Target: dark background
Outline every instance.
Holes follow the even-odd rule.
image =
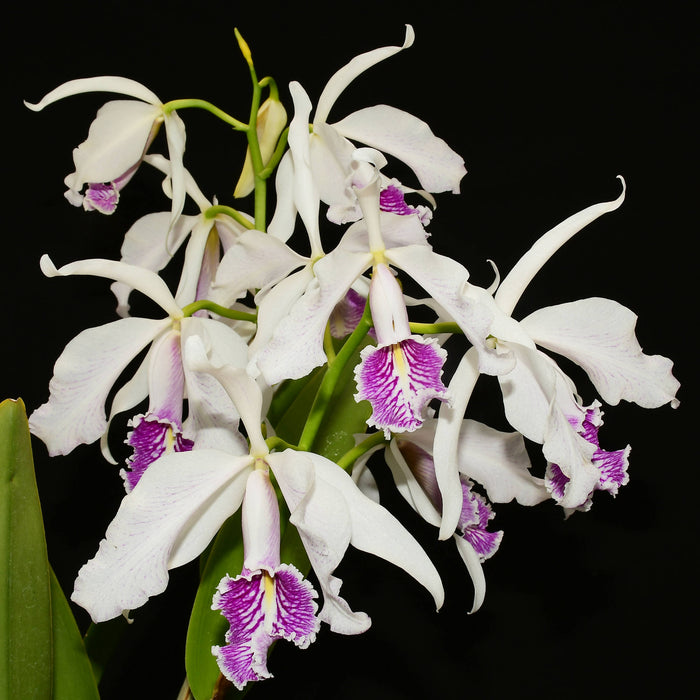
[[[245,120],[249,97],[248,75],[232,34],[236,25],[251,46],[259,75],[273,75],[291,112],[287,83],[299,79],[314,102],[329,76],[356,54],[381,46],[402,44],[406,21],[416,28],[415,45],[363,75],[341,96],[330,121],[380,101],[416,113],[465,158],[468,171],[460,196],[440,195],[432,229],[434,249],[463,261],[476,284],[490,284],[490,257],[504,274],[538,236],[577,210],[619,195],[618,174],[626,176],[629,195],[621,208],[592,224],[560,251],[532,284],[515,315],[546,305],[594,295],[614,298],[639,314],[638,337],[646,352],[673,357],[681,384],[681,408],[650,411],[628,404],[607,408],[601,444],[611,450],[632,444],[629,485],[614,499],[600,493],[591,512],[564,520],[556,507],[499,506],[495,525],[506,532],[499,554],[486,564],[487,596],[483,610],[470,617],[471,583],[451,543],[441,543],[392,492],[381,464],[375,468],[389,505],[420,538],[443,573],[448,601],[437,615],[427,594],[405,574],[367,555],[351,551],[339,570],[350,606],[370,613],[374,625],[362,638],[340,637],[324,629],[308,651],[278,644],[269,665],[276,678],[259,685],[251,696],[304,698],[557,697],[684,695],[695,674],[697,457],[695,447],[697,306],[695,252],[697,184],[697,17],[690,3],[574,2],[466,3],[455,11],[453,3],[260,3],[250,10],[238,3],[176,2],[17,4],[4,19],[4,249],[0,260],[4,306],[0,398],[22,396],[30,412],[46,400],[52,365],[66,343],[83,329],[112,320],[114,304],[105,279],[44,279],[37,262],[48,251],[57,265],[85,257],[117,257],[123,233],[141,214],[166,208],[157,176],[143,169],[129,187],[116,214],[109,218],[72,208],[63,198],[63,177],[72,170],[71,150],[85,138],[96,109],[113,96],[96,93],[67,99],[36,115],[22,107],[68,79],[106,74],[123,75],[144,83],[164,100],[201,96]],[[80,565],[91,557],[122,496],[122,481],[93,444],[52,460],[38,440],[34,447],[51,561],[67,594]],[[184,637],[197,569],[191,566],[172,572],[170,589],[139,611],[125,643],[105,677],[103,698],[174,698],[184,676]],[[243,139],[206,113],[183,111],[188,130],[187,164],[207,196],[229,203],[244,150]],[[499,403],[486,381],[476,394],[475,405],[488,417],[481,401]],[[587,403],[595,396],[582,380],[578,388]],[[88,624],[85,612],[75,609],[81,626]]]

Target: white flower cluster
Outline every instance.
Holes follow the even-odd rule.
[[[267,650],[277,638],[308,646],[322,621],[343,635],[364,632],[371,622],[364,612],[354,612],[340,594],[341,581],[333,575],[349,544],[398,565],[427,588],[439,609],[445,595],[437,569],[407,529],[382,504],[367,459],[381,449],[401,496],[446,539],[453,538],[474,584],[473,611],[484,602],[485,584],[481,564],[497,550],[503,532],[489,530],[493,504],[511,501],[530,506],[552,498],[568,513],[589,508],[597,489],[615,493],[627,480],[628,447],[610,452],[600,446],[601,401],[585,405],[572,381],[546,350],[569,359],[584,369],[603,402],[613,406],[623,399],[651,408],[676,402],[677,385],[668,358],[644,355],[635,337],[635,314],[612,299],[590,298],[544,308],[516,321],[511,312],[535,274],[560,246],[594,219],[621,206],[625,195],[585,208],[542,236],[508,274],[488,289],[470,283],[468,270],[427,243],[436,193],[458,193],[465,170],[463,160],[419,118],[387,105],[368,106],[332,123],[328,118],[339,95],[367,69],[411,46],[415,35],[408,25],[403,45],[380,48],[358,56],[331,76],[315,107],[299,82],[288,85],[294,114],[289,124],[274,81],[257,78],[250,51],[239,34],[239,43],[253,80],[251,121],[239,121],[202,99],[165,102],[139,83],[115,76],[76,80],[58,87],[30,108],[38,111],[67,96],[90,91],[112,92],[131,98],[105,103],[93,121],[87,140],[74,150],[75,171],[65,178],[70,203],[110,214],[141,166],[161,171],[170,206],[137,220],[124,236],[121,260],[84,259],[57,268],[46,254],[40,263],[47,276],[94,275],[112,280],[120,319],[80,332],[57,360],[48,401],[32,413],[29,426],[54,455],[68,453],[80,444],[101,441],[104,456],[114,463],[107,440],[111,420],[118,413],[133,412],[127,442],[134,450],[121,471],[127,493],[94,558],[79,571],[72,598],[99,623],[136,608],[166,588],[169,570],[200,556],[231,516],[241,509],[239,540],[215,546],[244,547],[240,570],[221,572],[221,584],[207,594],[231,625],[228,634],[213,650],[222,673],[238,687],[267,676]],[[249,212],[206,197],[185,167],[185,125],[178,112],[202,108],[247,136],[248,151],[234,195],[236,203],[252,194]],[[473,387],[482,374],[497,376],[510,432],[503,432],[466,417]],[[130,316],[129,297],[136,291],[147,295],[164,311],[161,319]],[[446,337],[462,336],[464,355],[446,385],[443,381]],[[185,245],[178,287],[173,292],[159,274]],[[413,188],[390,175],[389,156],[406,164],[417,178]],[[426,294],[422,300],[405,296],[401,279],[411,278]],[[525,440],[542,445],[542,467],[531,466]],[[274,174],[276,210],[267,220],[266,187]],[[305,231],[308,249],[300,253],[289,245],[294,231]],[[161,125],[167,140],[167,156],[152,152]],[[434,322],[412,323],[409,312],[420,306]],[[318,594],[304,577],[312,570],[321,592],[321,610],[315,603]],[[289,530],[298,534],[304,551],[287,546]],[[134,358],[142,358],[132,377],[122,376]],[[199,213],[183,214],[189,200]]]

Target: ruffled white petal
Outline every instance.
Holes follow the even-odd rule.
[[[119,320],[102,326],[85,330],[69,342],[54,366],[54,373],[49,386],[50,394],[49,401],[32,413],[29,422],[32,432],[45,442],[51,455],[66,454],[80,444],[93,442],[101,437],[107,426],[104,407],[107,396],[114,383],[132,359],[162,331],[169,325],[169,321],[133,318]]]
[[[637,315],[617,302],[601,298],[590,298],[538,310],[520,322],[536,343],[568,358],[583,367],[603,399],[611,405],[616,405],[622,398],[646,408],[655,408],[670,402],[677,406],[675,395],[680,385],[671,372],[673,364],[671,360],[658,355],[651,356],[644,354],[635,335]]]
[[[452,150],[444,140],[434,135],[427,123],[404,111],[387,105],[377,105],[354,112],[332,126],[344,137],[373,147],[383,152],[394,156],[408,165],[416,175],[422,188],[430,192],[441,192],[448,191],[459,193],[461,180],[466,173],[462,157]]]
[[[458,447],[459,471],[466,476],[478,482],[486,489],[490,502],[505,503],[514,499],[522,505],[532,506],[550,497],[542,479],[532,476],[529,471],[531,465],[522,435],[516,432],[502,432],[468,418],[462,425]]]
[[[232,457],[215,449],[169,454],[152,463],[132,492],[124,498],[114,519],[108,528],[95,557],[82,567],[76,580],[72,600],[86,609],[95,622],[105,621],[144,604],[148,598],[165,590],[168,580],[168,569],[183,565],[202,552],[221,525],[241,504],[250,465],[250,457]]]

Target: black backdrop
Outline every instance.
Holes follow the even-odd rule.
[[[47,251],[58,265],[83,257],[117,257],[122,235],[135,218],[162,205],[157,178],[147,173],[132,183],[116,215],[108,218],[71,208],[63,198],[63,178],[72,168],[71,149],[84,139],[96,109],[111,96],[89,95],[68,99],[34,115],[20,101],[35,101],[63,80],[105,74],[123,75],[143,82],[164,100],[199,96],[245,118],[249,93],[247,73],[232,35],[236,25],[250,43],[259,73],[274,76],[289,107],[287,82],[299,79],[314,101],[330,74],[359,52],[402,42],[406,21],[417,30],[413,48],[372,69],[346,90],[331,117],[382,101],[418,114],[465,159],[468,170],[460,196],[441,195],[431,230],[436,251],[459,257],[479,285],[491,282],[490,257],[504,273],[542,232],[584,206],[618,196],[617,173],[626,176],[629,194],[622,208],[592,224],[558,253],[532,285],[517,312],[592,295],[612,297],[639,313],[638,336],[646,352],[672,356],[681,383],[681,408],[649,411],[627,404],[607,409],[602,443],[611,450],[632,444],[630,483],[615,500],[601,493],[591,512],[564,520],[554,507],[500,506],[496,525],[506,531],[500,553],[486,564],[487,596],[483,610],[470,617],[471,585],[453,546],[439,542],[386,487],[387,504],[414,529],[444,574],[448,602],[436,615],[426,592],[399,571],[362,553],[350,552],[339,571],[349,603],[373,616],[373,627],[361,638],[342,638],[324,629],[308,651],[278,644],[269,665],[276,678],[254,689],[263,698],[561,697],[679,691],[692,676],[693,647],[686,637],[695,629],[697,460],[693,436],[697,296],[695,292],[697,59],[693,43],[699,25],[689,3],[667,3],[656,8],[632,2],[548,3],[414,3],[287,4],[163,3],[16,5],[4,19],[4,253],[0,258],[4,302],[0,398],[22,396],[30,411],[46,400],[52,365],[65,343],[82,329],[112,320],[113,301],[105,280],[84,278],[45,280],[38,269],[38,256]],[[121,480],[93,446],[82,446],[68,457],[49,459],[41,442],[34,445],[51,561],[67,593],[79,566],[91,557],[121,498]],[[105,678],[102,697],[174,698],[183,678],[184,633],[197,570],[192,566],[172,572],[170,589],[143,608]],[[186,162],[207,195],[229,202],[244,144],[206,113],[183,112],[188,129]],[[580,385],[585,401],[594,398],[588,385]],[[377,465],[378,480],[388,488],[385,472]],[[76,608],[81,627],[88,623],[84,611]],[[476,396],[488,401],[490,385]]]

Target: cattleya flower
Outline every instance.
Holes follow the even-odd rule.
[[[558,469],[559,475],[550,467],[548,481],[552,493],[565,510],[579,508],[588,501],[592,491],[601,488],[601,454],[596,433],[594,438],[584,425],[587,416],[571,380],[539,346],[567,357],[584,369],[604,401],[614,406],[623,398],[644,407],[658,407],[666,403],[677,406],[675,395],[679,385],[671,372],[672,362],[665,357],[644,355],[634,333],[636,316],[628,309],[612,300],[593,298],[544,308],[495,334],[491,341],[495,352],[511,355],[516,360],[511,371],[499,377],[507,420],[525,437],[543,445],[544,457]],[[476,352],[469,350],[448,385],[454,404],[441,410],[435,440],[435,454],[437,478],[443,498],[443,518],[440,537],[446,539],[456,527],[461,506],[454,492],[460,477],[453,463],[462,417],[478,374]],[[624,199],[624,190],[616,200],[591,206],[570,217],[540,238],[503,281],[494,296],[500,313],[509,315],[532,277],[563,243],[600,215],[618,208]],[[614,454],[627,456],[627,449]],[[620,476],[616,484],[625,483]]]
[[[165,590],[168,570],[188,562],[201,553],[226,519],[241,506],[251,472],[271,469],[291,513],[289,522],[297,528],[323,593],[324,601],[318,620],[328,623],[333,631],[345,634],[360,634],[371,625],[366,613],[353,612],[339,593],[342,582],[332,575],[349,544],[381,557],[405,570],[430,591],[439,609],[445,596],[438,573],[418,543],[389,512],[362,494],[346,472],[320,455],[287,449],[282,452],[270,452],[260,430],[263,397],[256,382],[243,371],[230,365],[215,366],[207,359],[204,345],[194,336],[187,341],[186,354],[193,370],[211,373],[224,386],[241,417],[251,445],[248,454],[234,454],[213,448],[167,454],[151,464],[132,492],[125,497],[96,554],[79,572],[72,599],[88,610],[95,622],[103,621],[144,604],[148,598]],[[267,643],[267,637],[262,640],[246,636],[250,644]],[[260,617],[260,607],[248,611],[254,617]],[[262,667],[253,660],[253,671],[258,674]],[[229,636],[229,644],[239,637],[233,631]],[[254,597],[250,605],[259,606],[263,602]],[[273,619],[265,616],[267,630]],[[263,563],[257,559],[250,563],[258,567]]]
[[[66,97],[89,92],[112,92],[135,98],[134,100],[119,100],[106,103],[99,111],[90,128],[88,138],[74,150],[73,154],[76,171],[66,176],[65,183],[68,187],[66,198],[74,205],[109,214],[115,210],[119,197],[119,192],[134,174],[161,125],[164,124],[170,157],[173,167],[173,188],[171,224],[176,220],[183,208],[185,199],[184,175],[182,162],[185,145],[185,125],[175,111],[168,110],[155,94],[136,81],[115,75],[68,81],[51,91],[35,104],[25,103],[28,108],[38,111]],[[81,193],[86,184],[87,190]]]
[[[46,443],[50,455],[66,454],[80,444],[102,439],[104,456],[113,461],[106,445],[107,430],[112,417],[135,406],[153,392],[153,406],[163,406],[159,397],[166,396],[170,414],[175,397],[170,393],[181,384],[170,385],[179,371],[184,371],[185,391],[179,394],[180,404],[186,393],[189,415],[183,426],[185,436],[200,446],[216,446],[234,451],[240,449],[241,437],[232,430],[238,422],[238,416],[220,386],[210,378],[190,372],[178,352],[159,352],[166,338],[183,348],[188,337],[198,335],[210,347],[213,356],[234,366],[245,366],[248,351],[245,342],[230,328],[214,319],[186,317],[161,278],[151,271],[120,262],[98,259],[78,261],[57,269],[46,254],[41,260],[42,271],[48,276],[94,275],[118,281],[145,294],[169,315],[163,319],[127,317],[82,332],[68,344],[55,364],[48,401],[30,415],[30,431]],[[109,421],[105,415],[105,402],[113,386],[130,362],[151,344],[152,348],[130,380],[125,383],[113,397]],[[157,350],[160,355],[158,365],[151,364],[151,357]]]
[[[503,533],[488,531],[487,526],[494,513],[487,501],[474,490],[474,482],[478,482],[485,490],[489,500],[494,503],[504,503],[515,500],[522,505],[531,506],[544,501],[549,495],[544,480],[530,474],[530,462],[522,435],[516,432],[506,433],[470,419],[464,419],[460,427],[456,462],[459,476],[461,503],[460,515],[453,536],[456,545],[474,585],[474,597],[471,612],[478,610],[485,597],[486,584],[481,564],[496,552]],[[441,526],[443,498],[437,482],[434,449],[437,419],[429,417],[416,431],[393,436],[384,451],[385,462],[390,467],[397,490],[423,519],[437,527]],[[365,493],[377,495],[376,485],[366,467],[367,457],[357,462],[353,470],[353,476]]]
[[[350,226],[335,249],[314,262],[312,268],[313,277],[307,284],[305,291],[285,304],[286,315],[275,315],[274,333],[262,347],[256,341],[251,345],[252,371],[260,371],[268,384],[273,385],[284,379],[302,377],[327,360],[322,345],[327,322],[336,306],[367,269],[380,262],[389,263],[410,275],[458,323],[469,339],[480,349],[481,371],[491,374],[502,373],[512,367],[512,357],[496,354],[486,342],[487,337],[499,329],[493,322],[510,324],[509,318],[495,316],[493,299],[488,292],[467,282],[469,274],[465,268],[454,260],[435,253],[426,241],[426,233],[416,215],[399,215],[381,211],[379,206],[380,184],[376,169],[369,161],[376,159],[382,162],[382,155],[372,150],[355,152],[356,192],[365,217]]]
[[[126,233],[121,249],[121,262],[145,268],[154,272],[160,272],[189,238],[180,279],[174,298],[178,304],[184,305],[189,302],[209,298],[210,287],[220,261],[220,248],[228,249],[246,229],[243,225],[225,214],[209,215],[214,204],[205,197],[188,171],[183,169],[186,192],[201,211],[196,215],[180,215],[173,226],[170,225],[170,212],[150,213],[137,220]],[[129,312],[128,299],[133,287],[121,282],[114,282],[111,287],[118,301],[117,312],[122,316],[127,316]],[[145,161],[166,175],[164,189],[171,193],[172,164],[160,155],[154,154],[143,157]]]

